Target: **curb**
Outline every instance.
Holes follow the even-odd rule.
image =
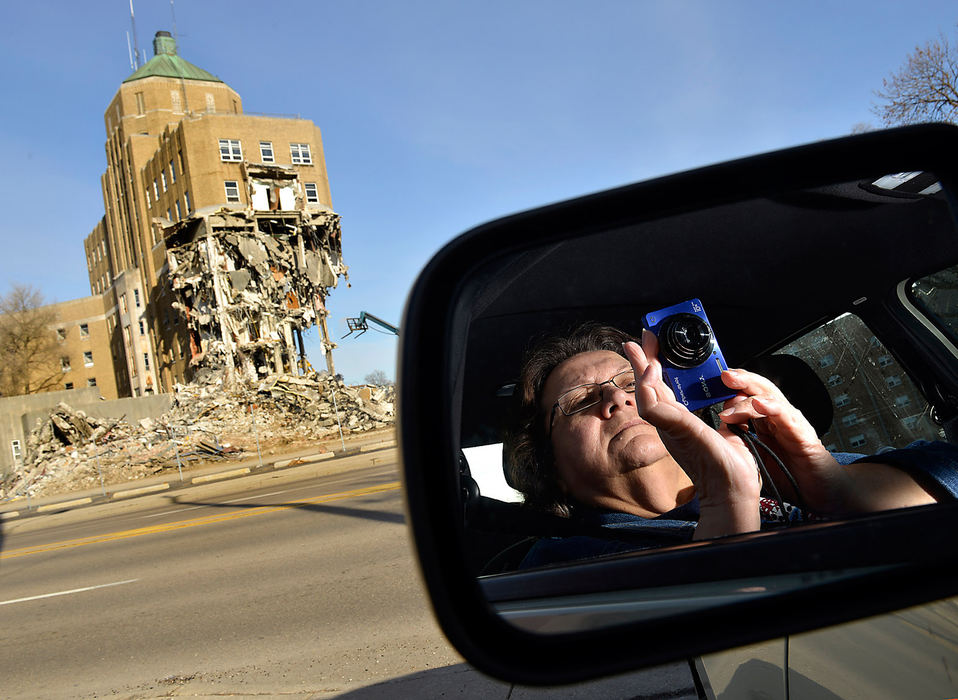
[[[93,504],[112,502],[144,496],[172,489],[238,478],[253,474],[259,474],[269,471],[311,464],[330,459],[339,459],[396,447],[398,442],[394,439],[333,452],[324,452],[291,459],[286,459],[262,464],[262,466],[235,468],[194,477],[187,482],[174,481],[155,484],[137,488],[128,488],[106,493],[102,496],[78,498],[42,505],[32,508],[0,512],[0,522],[28,517],[51,512],[59,512]],[[15,500],[25,505],[23,497]]]

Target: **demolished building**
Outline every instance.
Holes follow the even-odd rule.
[[[303,334],[316,324],[328,370],[334,374],[325,300],[330,289],[336,286],[340,275],[348,279],[348,268],[343,261],[339,215],[323,205],[306,206],[306,197],[295,171],[284,166],[245,165],[251,206],[243,208],[226,206],[208,207],[175,224],[158,218],[166,248],[169,284],[175,298],[171,305],[180,313],[189,334],[189,363],[193,370],[222,368],[250,380],[272,374],[297,374],[308,371]]]
[[[209,369],[227,368],[230,374],[260,376],[307,369],[301,335],[315,324],[328,369],[334,373],[329,335],[325,326],[327,295],[345,273],[338,216],[334,213],[320,129],[313,121],[289,114],[245,113],[240,94],[218,77],[181,57],[172,33],[159,30],[153,40],[154,56],[122,82],[104,113],[107,166],[101,180],[106,213],[84,242],[91,293],[100,297],[104,313],[86,323],[86,331],[104,341],[81,349],[72,362],[88,369],[88,386],[103,386],[108,398],[166,393]],[[66,375],[61,390],[80,386]]]

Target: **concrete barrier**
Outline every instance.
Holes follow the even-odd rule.
[[[111,500],[117,500],[124,499],[161,491],[169,489],[170,485],[169,483],[163,483],[143,487],[123,490],[115,492],[111,494]]]
[[[307,464],[332,458],[336,456],[334,452],[327,452],[286,460],[281,460],[274,463],[273,468],[278,469],[293,466],[298,466],[303,464]]]
[[[190,483],[195,484],[206,483],[231,478],[250,473],[250,469],[247,467],[236,469],[192,478]]]
[[[36,512],[45,512],[70,508],[91,503],[93,498],[87,497],[78,499],[39,506],[36,508]]]

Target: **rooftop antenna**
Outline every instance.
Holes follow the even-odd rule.
[[[131,26],[133,38],[134,52],[134,64],[133,69],[137,70],[139,66],[140,52],[135,26],[135,20],[133,4],[133,0],[130,0]]]
[[[173,35],[176,42],[178,46],[179,41],[175,16],[174,0],[170,0],[170,6],[172,23]]]
[[[134,59],[131,46],[130,37],[130,31],[126,31],[126,36],[128,47],[128,51],[130,66],[131,70],[136,70],[134,63]]]

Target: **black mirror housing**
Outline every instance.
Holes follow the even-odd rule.
[[[940,210],[953,217],[958,189],[958,127],[938,124],[874,132],[757,156],[611,190],[521,213],[479,226],[451,241],[427,264],[410,292],[401,326],[398,381],[399,433],[408,517],[424,580],[442,630],[463,656],[478,669],[505,680],[531,684],[565,683],[635,669],[846,621],[958,593],[958,551],[950,534],[958,523],[958,505],[944,504],[804,527],[793,531],[745,535],[507,575],[478,577],[466,554],[459,463],[463,441],[463,415],[475,410],[467,367],[471,326],[499,300],[488,290],[521,255],[546,257],[556,247],[608,231],[657,226],[659,222],[749,200],[781,200],[783,193],[810,192],[884,173],[923,171],[934,173],[944,190]],[[550,633],[517,623],[507,613],[510,607],[549,603],[589,609],[602,595],[632,606],[633,613],[592,628],[560,628]],[[875,276],[892,280],[903,273],[924,274],[924,260],[894,254],[894,231],[876,240]],[[958,372],[953,358],[930,340],[922,346],[939,394],[958,396]],[[854,284],[837,281],[811,304],[799,327],[851,306]],[[931,234],[921,245],[929,267],[958,263],[958,242],[946,233]],[[782,244],[769,234],[766,249],[761,236],[747,241],[761,261],[783,254]],[[649,614],[634,612],[650,591],[682,601]],[[856,246],[870,245],[864,233],[835,254],[847,256],[827,265],[854,265]],[[702,268],[715,253],[705,244],[691,247],[689,257],[702,256]],[[744,342],[731,348],[741,361],[760,351]],[[580,318],[599,306],[590,300],[571,314]],[[569,313],[572,289],[555,312]],[[648,289],[649,303],[672,290]],[[885,296],[867,302],[889,305]],[[719,590],[722,603],[708,603]],[[694,242],[698,233],[683,232]]]

